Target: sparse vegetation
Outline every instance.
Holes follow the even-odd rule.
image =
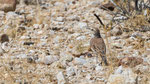
[[[113,3],[114,7],[113,11],[100,9],[99,6],[104,4],[102,3],[104,2],[93,0],[36,0],[38,2],[34,2],[35,0],[31,0],[31,4],[28,0],[23,4],[18,4],[16,10],[12,12],[5,13],[2,11],[0,11],[0,36],[4,34],[8,34],[9,41],[4,42],[0,43],[0,83],[8,84],[21,83],[31,84],[33,83],[38,84],[36,83],[48,84],[46,83],[55,84],[62,82],[68,84],[98,84],[96,83],[104,84],[106,83],[111,84],[122,83],[122,81],[127,83],[136,84],[150,84],[150,77],[149,79],[150,72],[150,33],[150,0],[104,0],[104,1]],[[100,64],[95,64],[95,53],[91,52],[89,48],[89,42],[93,35],[93,31],[95,28],[99,28],[106,44],[107,50],[107,55],[109,66],[103,66]],[[102,19],[103,24],[101,26],[92,14],[95,13]],[[53,59],[45,60],[46,56],[54,56],[60,59],[57,60]],[[86,56],[86,52],[92,54],[90,57]],[[52,64],[46,64],[46,61],[52,61]],[[114,28],[118,30],[118,32],[113,32]],[[61,78],[57,76],[60,71]],[[111,78],[113,76],[113,82],[112,82]],[[113,34],[120,32],[122,33],[117,34]],[[127,78],[131,78],[130,80]]]

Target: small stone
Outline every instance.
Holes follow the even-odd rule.
[[[17,18],[15,17],[18,16],[15,12],[8,12],[6,15],[6,20]]]
[[[113,48],[120,49],[122,49],[123,45],[119,43],[115,42],[117,43],[112,43]]]
[[[76,15],[70,15],[72,16],[68,16],[67,19],[67,20],[74,21],[80,21],[80,18]]]
[[[0,0],[0,10],[7,12],[11,11],[15,11],[17,2],[17,0]]]
[[[27,5],[37,5],[37,4],[36,0],[23,0],[22,4],[23,3],[24,4],[25,3]],[[41,0],[39,0],[39,5],[41,2]]]
[[[27,58],[27,55],[25,54],[20,54],[15,57],[19,58]]]
[[[81,28],[82,29],[87,27],[87,23],[83,22],[79,22],[81,23],[78,23],[79,28]]]
[[[4,42],[3,44],[2,42],[1,48],[6,52],[8,52],[10,49],[10,44],[8,42]]]
[[[64,17],[58,17],[57,16],[56,21],[63,22],[64,21]]]
[[[124,16],[119,16],[121,17],[115,17],[114,20],[127,20],[128,18]]]
[[[25,39],[29,39],[31,37],[27,36],[21,36],[20,39],[25,40]]]
[[[70,53],[66,52],[61,52],[60,55],[62,58],[59,60],[70,62],[73,60],[73,57]]]
[[[34,61],[30,56],[28,59],[27,57],[27,62],[30,63],[32,63]]]
[[[123,67],[121,66],[120,65],[116,71],[115,69],[115,73],[118,73],[119,74],[123,72]]]
[[[33,42],[25,42],[22,44],[27,45],[33,45],[35,43]]]
[[[63,5],[63,3],[61,2],[55,2],[54,5],[57,6]]]
[[[39,28],[40,25],[38,24],[34,24],[33,27],[35,28]]]
[[[72,67],[70,67],[66,69],[66,72],[67,76],[71,76],[75,75],[75,69]]]
[[[122,68],[119,67],[115,72],[116,73],[112,74],[109,76],[107,84],[135,84],[136,82],[137,74],[134,73],[131,68],[124,68],[120,67]],[[118,69],[119,69],[119,70],[118,71]]]
[[[112,3],[108,2],[110,3],[107,3],[103,5],[100,6],[100,8],[104,10],[108,10],[112,11],[116,8],[115,7]]]
[[[9,42],[9,38],[7,34],[3,34],[1,37],[1,43],[8,42]]]
[[[86,38],[86,36],[80,36],[75,39],[79,40],[85,40]]]
[[[86,63],[87,63],[87,61],[81,58],[75,58],[74,61],[75,64],[78,64],[82,65]]]
[[[1,46],[0,44],[0,56],[3,55],[4,51]]]
[[[88,80],[92,80],[91,79],[92,76],[89,74],[87,74],[86,77]]]
[[[57,75],[58,84],[66,84],[66,81],[63,73],[61,72],[60,71]]]
[[[143,63],[143,59],[142,58],[130,57],[125,57],[121,59],[120,59],[119,63],[119,67],[121,65],[125,67],[134,67],[138,65]]]
[[[49,65],[47,64],[52,64],[53,62],[58,61],[58,57],[54,56],[46,56],[43,61],[43,63]]]
[[[98,65],[99,66],[96,66],[95,70],[98,71],[102,71],[103,69],[103,67]]]
[[[122,34],[122,32],[121,28],[117,27],[115,27],[111,30],[111,34],[117,36]]]
[[[134,32],[131,36],[135,38],[139,37],[142,38],[142,35],[137,32]]]

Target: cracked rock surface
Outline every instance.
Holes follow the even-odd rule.
[[[133,26],[125,26],[129,24],[128,21],[120,23],[121,26],[116,26],[112,29],[106,32],[104,28],[102,27],[92,13],[95,13],[100,16],[104,24],[109,24],[113,16],[108,11],[98,8],[105,2],[102,0],[44,0],[39,2],[38,4],[34,2],[36,0],[31,0],[32,2],[25,0],[26,2],[17,4],[15,11],[11,11],[6,13],[4,11],[0,11],[0,61],[0,83],[5,84],[21,83],[32,84],[32,83],[39,84],[103,84],[150,84],[150,41],[149,39],[150,35],[150,31],[130,31]],[[107,55],[109,66],[105,66],[100,63],[96,63],[96,54],[91,51],[89,42],[93,35],[93,30],[99,27],[101,34],[106,44],[107,48]],[[3,34],[7,35],[5,39],[1,38]],[[128,32],[124,31],[125,27],[129,28]],[[137,63],[138,59],[143,60]],[[2,41],[6,39],[8,41]],[[129,62],[133,60],[135,62]]]

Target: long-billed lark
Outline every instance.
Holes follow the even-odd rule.
[[[97,54],[97,58],[101,57],[101,58],[105,65],[108,65],[106,57],[106,46],[102,37],[101,37],[99,29],[96,28],[95,33],[94,31],[94,36],[90,41],[90,47],[92,51],[93,51]],[[96,14],[93,15],[96,15],[97,19],[98,18]],[[98,20],[100,21],[100,17]],[[99,22],[101,23],[103,22]],[[103,25],[104,24],[102,24],[102,25]],[[96,58],[96,60],[97,60],[97,59]]]

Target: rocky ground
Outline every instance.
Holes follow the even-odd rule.
[[[0,52],[0,83],[3,84],[58,84],[110,84],[150,84],[150,25],[148,20],[141,15],[134,16],[129,19],[118,22],[112,21],[113,16],[111,12],[106,10],[100,9],[100,5],[106,3],[102,0],[44,0],[38,4],[35,2],[29,3],[29,2],[17,4],[16,10],[12,12],[8,12],[0,11],[0,33],[1,37]],[[93,36],[93,30],[96,28],[100,28],[101,35],[103,37],[107,47],[107,55],[109,66],[105,66],[99,63],[96,63],[96,54],[91,51],[89,45],[90,40]],[[105,25],[108,25],[106,29],[99,24],[98,20],[94,17],[94,13],[100,16]],[[109,29],[110,26],[113,29]]]

